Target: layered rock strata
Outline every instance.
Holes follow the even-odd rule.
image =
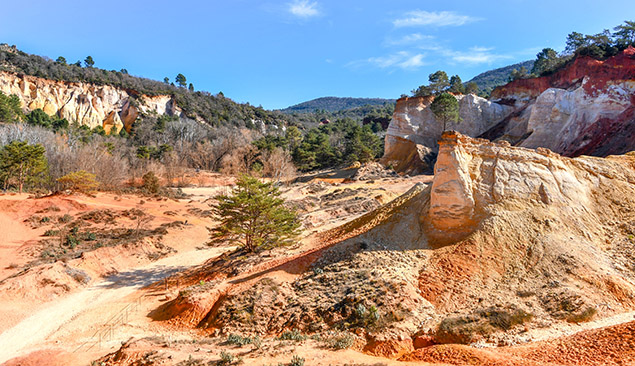
[[[51,116],[56,115],[62,118],[66,118],[69,122],[87,126],[91,128],[102,126],[108,133],[112,128],[118,132],[123,128],[129,131],[140,113],[152,113],[174,115],[178,115],[182,112],[171,96],[167,95],[150,96],[146,95],[140,95],[134,91],[121,89],[108,85],[56,81],[6,72],[0,72],[0,91],[7,95],[12,94],[17,95],[21,102],[23,109],[27,112],[39,108]]]

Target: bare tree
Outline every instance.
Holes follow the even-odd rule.
[[[237,175],[243,173],[249,173],[254,162],[256,162],[258,155],[258,151],[252,144],[245,144],[235,149],[224,157],[221,162],[221,170],[224,174],[231,175]]]
[[[277,182],[290,180],[298,173],[292,161],[291,156],[288,151],[278,147],[269,152],[264,152],[262,155],[261,160],[263,164],[263,176],[271,178]]]

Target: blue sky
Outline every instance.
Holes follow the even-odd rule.
[[[101,1],[25,0],[4,3],[0,15],[0,42],[14,44],[24,51],[54,58],[62,54],[70,63],[92,55],[98,67],[118,70],[125,67],[131,74],[161,80],[182,72],[197,89],[223,93],[234,100],[263,106],[269,109],[280,108],[322,96],[340,96],[396,98],[426,82],[429,74],[440,69],[451,75],[458,74],[465,81],[486,70],[534,58],[543,46],[563,50],[566,35],[573,31],[591,34],[635,18],[635,1],[540,0],[462,1],[396,0],[390,1],[322,0],[257,1],[247,0],[172,1],[120,0]]]

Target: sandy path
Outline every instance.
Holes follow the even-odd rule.
[[[80,291],[51,304],[8,330],[0,334],[0,363],[34,350],[35,346],[45,341],[47,337],[80,314],[91,309],[123,298],[144,286],[169,276],[190,266],[197,265],[228,250],[227,248],[212,248],[201,250],[195,250],[176,254],[147,265],[117,274],[95,283]]]

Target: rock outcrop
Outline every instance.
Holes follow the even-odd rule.
[[[544,147],[566,156],[592,155],[605,156],[624,153],[635,149],[635,49],[631,47],[604,62],[588,57],[578,57],[562,69],[551,75],[538,78],[517,80],[494,90],[489,101],[473,96],[458,96],[462,121],[457,124],[452,124],[447,128],[474,137],[482,137],[491,140],[505,140],[516,146],[532,148]],[[432,100],[428,97],[418,98],[403,98],[398,100],[393,118],[387,131],[385,152],[383,163],[392,165],[399,171],[424,171],[430,167],[438,148],[436,142],[441,134],[441,123],[437,122],[428,107]]]
[[[160,114],[179,115],[181,111],[171,96],[167,95],[150,96],[146,95],[140,95],[134,91],[121,89],[108,85],[97,85],[93,84],[56,81],[6,72],[0,72],[0,91],[6,94],[14,94],[18,96],[24,110],[28,111],[40,108],[50,115],[56,115],[61,118],[65,118],[71,123],[76,123],[93,128],[101,125],[108,133],[113,128],[118,132],[123,128],[129,131],[139,114],[153,112]]]
[[[398,171],[418,173],[424,171],[431,171],[437,149],[437,143],[444,129],[442,123],[437,120],[429,107],[434,97],[422,97],[402,98],[397,101],[394,114],[387,131],[385,142],[385,154],[382,161],[386,165],[391,165]],[[513,112],[514,108],[509,106],[490,102],[483,98],[471,94],[456,96],[459,102],[460,122],[449,122],[447,128],[472,136],[477,136],[484,133]]]

